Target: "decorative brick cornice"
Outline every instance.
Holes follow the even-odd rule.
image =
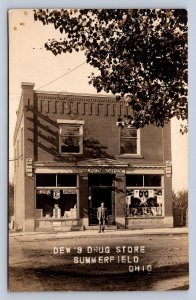
[[[35,91],[34,96],[38,104],[37,106],[39,111],[43,113],[61,114],[70,115],[92,115],[99,116],[99,115],[116,117],[131,114],[132,110],[131,107],[128,107],[123,99],[117,102],[115,97],[110,95],[81,94],[72,93],[68,93],[48,92]]]
[[[95,95],[88,95],[71,94],[67,94],[63,95],[56,93],[57,94],[37,93],[36,91],[36,93],[38,100],[43,100],[58,101],[68,101],[73,102],[77,101],[77,102],[96,103],[117,103],[115,97],[105,96],[100,96],[102,97]],[[126,101],[122,100],[118,103],[120,103],[124,104],[125,102]]]

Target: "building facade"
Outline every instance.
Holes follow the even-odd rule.
[[[170,124],[162,128],[150,126],[138,130],[134,128],[122,128],[116,125],[118,118],[131,113],[131,108],[127,106],[123,99],[118,102],[111,96],[35,91],[33,83],[22,83],[22,91],[20,103],[17,113],[17,119],[14,137],[15,167],[15,224],[24,231],[54,231],[81,228],[91,229],[96,227],[98,223],[96,216],[97,208],[103,200],[108,210],[107,228],[146,228],[173,227],[172,192],[171,145]]]

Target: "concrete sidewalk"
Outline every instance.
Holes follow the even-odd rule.
[[[11,237],[27,236],[31,236],[40,239],[44,239],[49,237],[52,238],[66,238],[83,237],[81,238],[89,237],[93,237],[114,236],[112,237],[119,236],[125,236],[146,235],[173,235],[188,234],[188,228],[186,227],[180,227],[178,228],[163,228],[145,229],[141,229],[133,230],[127,229],[119,230],[121,229],[115,230],[107,230],[103,233],[98,233],[98,231],[96,230],[73,231],[61,232],[10,232],[9,235]]]

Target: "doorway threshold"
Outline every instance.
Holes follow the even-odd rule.
[[[99,228],[99,225],[89,225],[91,226],[86,226],[85,225],[86,229],[91,230],[99,230],[100,226]],[[113,230],[117,229],[117,225],[107,225],[109,224],[105,225],[105,230]]]

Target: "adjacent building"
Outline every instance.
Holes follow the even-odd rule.
[[[97,208],[103,200],[108,210],[107,227],[139,229],[140,228],[173,227],[171,168],[171,145],[170,124],[162,128],[148,126],[142,129],[119,127],[117,123],[118,118],[132,112],[131,108],[127,106],[124,100],[116,101],[115,97],[110,96],[68,93],[62,93],[34,90],[34,83],[22,83],[22,91],[20,103],[17,113],[17,119],[14,137],[15,165],[15,177],[14,181],[15,193],[15,225],[25,231],[56,231],[79,228],[94,229],[98,223],[96,216]]]

